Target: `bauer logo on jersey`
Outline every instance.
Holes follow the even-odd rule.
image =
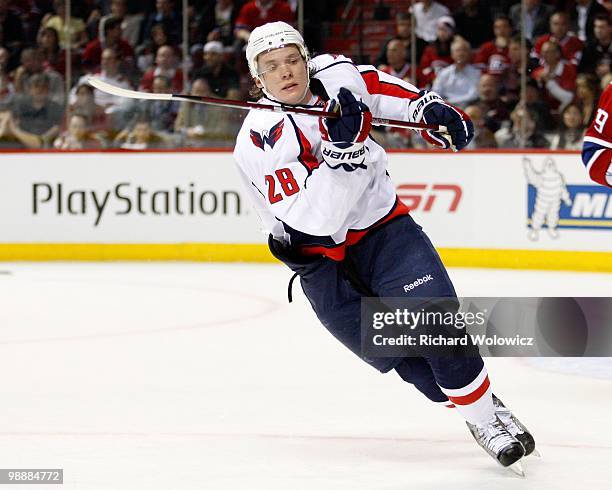
[[[272,149],[282,134],[284,123],[284,119],[281,119],[281,121],[273,126],[270,130],[261,132],[261,134],[253,130],[250,130],[250,134],[251,140],[255,146],[265,151],[265,144],[267,143]]]
[[[527,223],[529,227],[528,237],[532,240],[539,240],[541,230],[545,228],[548,235],[552,238],[556,238],[560,236],[558,229],[589,229],[612,230],[612,189],[596,185],[577,185],[567,184],[563,175],[557,168],[554,160],[547,156],[539,167],[530,160],[524,157],[523,164],[528,184],[528,218]]]

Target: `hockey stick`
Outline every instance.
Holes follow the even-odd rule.
[[[108,83],[96,77],[88,77],[88,83],[99,90],[112,95],[136,99],[140,99],[174,101],[185,101],[205,104],[217,106],[247,110],[253,109],[289,113],[301,114],[319,117],[337,118],[340,114],[333,112],[329,112],[313,109],[307,109],[290,106],[279,106],[207,97],[203,97],[184,94],[168,94],[144,92],[121,88]],[[447,133],[447,129],[445,126],[421,123],[415,123],[404,121],[381,118],[372,118],[373,125],[394,127],[421,130],[425,129],[443,133]]]

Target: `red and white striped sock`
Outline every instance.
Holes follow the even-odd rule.
[[[440,386],[443,393],[447,395],[449,402],[453,404],[459,413],[471,424],[482,425],[486,424],[494,415],[495,411],[492,399],[492,392],[486,367],[484,367],[474,380],[467,385],[463,387],[455,389],[448,389]]]

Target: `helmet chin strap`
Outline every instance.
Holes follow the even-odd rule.
[[[264,81],[262,76],[258,76],[258,80],[259,80],[262,86],[261,88],[267,98],[282,105],[282,104],[286,104],[277,100],[274,97],[267,89]],[[309,65],[307,61],[306,65],[307,77],[307,82],[303,93],[300,98],[300,102],[304,99],[309,89],[310,79],[310,74]],[[296,103],[292,105],[297,105]]]

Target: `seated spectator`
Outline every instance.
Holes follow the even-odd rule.
[[[112,48],[117,54],[124,65],[126,70],[134,64],[134,52],[130,44],[124,39],[122,39],[121,20],[117,18],[109,18],[104,25],[105,32],[103,39],[97,38],[88,43],[85,48],[82,55],[82,61],[83,65],[87,71],[92,72],[99,71],[100,67],[102,51],[105,48]]]
[[[450,65],[453,61],[450,55],[450,44],[454,35],[454,20],[448,16],[443,16],[438,20],[437,35],[437,39],[426,47],[420,61],[418,77],[418,87],[430,86],[433,82],[438,72],[442,69]]]
[[[70,41],[72,49],[82,49],[88,41],[85,22],[82,19],[71,16],[67,28],[64,24],[65,16],[65,0],[54,0],[53,4],[54,6],[55,15],[51,14],[45,15],[41,23],[42,27],[50,27],[55,29],[59,35],[60,47],[65,48]]]
[[[48,27],[39,30],[37,37],[37,46],[42,54],[44,70],[52,70],[60,74],[64,74],[66,65],[66,55],[65,50],[61,49],[59,42],[59,36],[57,32],[54,28]],[[72,57],[74,59],[73,66],[77,66],[78,62],[77,58],[78,54],[73,54]]]
[[[239,129],[238,120],[232,116],[236,113],[232,109],[182,101],[175,123],[175,132],[184,134],[184,144],[191,147],[199,147],[203,146],[216,147],[232,146]],[[214,96],[208,83],[203,77],[194,81],[192,86],[191,95],[203,97],[210,97]]]
[[[513,110],[510,117],[512,124],[510,127],[504,127],[495,133],[495,138],[499,148],[549,148],[548,141],[536,126],[534,115],[520,103]],[[525,134],[525,143],[523,144],[521,130],[524,122]]]
[[[14,79],[14,83],[16,92],[22,94],[28,93],[31,78],[35,75],[45,73],[49,82],[48,90],[50,98],[59,105],[63,105],[65,98],[65,90],[63,77],[58,73],[51,69],[44,70],[44,60],[42,51],[37,48],[27,48],[22,51],[21,58],[21,64],[15,72]]]
[[[561,128],[553,135],[549,149],[555,150],[559,149],[576,150],[582,150],[583,139],[586,127],[583,124],[583,117],[581,109],[577,104],[571,103],[564,108],[561,115]]]
[[[489,40],[493,38],[493,32],[491,27],[493,23],[489,8],[479,0],[462,0],[463,7],[453,14],[456,25],[456,33],[466,39],[470,44],[472,49],[476,49]]]
[[[108,20],[115,18],[121,21],[122,38],[128,42],[133,49],[137,46],[140,36],[140,30],[144,15],[141,13],[133,13],[128,12],[127,0],[111,0],[110,7],[110,14],[102,17],[99,22],[98,31],[98,35],[101,41],[105,43],[105,25]]]
[[[494,133],[489,126],[487,119],[484,116],[482,109],[479,105],[474,104],[465,108],[465,112],[471,119],[474,125],[474,136],[472,140],[466,148],[469,149],[495,148],[497,147],[497,143],[495,139]]]
[[[575,101],[580,108],[583,114],[583,124],[585,127],[589,127],[594,117],[599,97],[598,79],[592,75],[586,74],[581,74],[576,79],[575,93],[576,95]]]
[[[150,35],[142,44],[138,46],[136,50],[137,60],[137,68],[143,73],[150,69],[154,64],[155,57],[160,47],[167,45],[169,45],[169,38],[163,25],[164,24],[157,24],[152,27]]]
[[[415,83],[411,78],[411,65],[408,63],[406,49],[404,43],[399,39],[393,39],[387,43],[387,49],[386,58],[389,63],[380,65],[378,69],[393,76],[401,79],[410,83]]]
[[[161,24],[168,38],[166,43],[173,45],[177,45],[181,42],[182,34],[182,16],[176,10],[173,0],[156,0],[155,4],[156,10],[148,15],[147,18],[143,21],[142,40],[150,39],[153,26]]]
[[[101,69],[99,73],[93,74],[103,81],[121,88],[128,89],[133,88],[127,79],[119,71],[120,61],[115,51],[111,48],[106,48],[102,51],[101,62]],[[130,103],[130,99],[114,95],[95,89],[94,92],[94,99],[96,104],[104,108],[106,114],[112,114],[126,110]],[[84,76],[77,82],[77,87],[84,85],[88,85],[87,80],[88,76]],[[71,103],[76,102],[76,90],[71,91]]]
[[[88,126],[86,116],[76,113],[70,117],[68,129],[54,141],[53,146],[55,149],[67,150],[98,149],[102,148],[102,142],[94,135],[92,130]]]
[[[568,15],[564,12],[556,12],[550,18],[550,32],[537,38],[534,46],[532,55],[542,61],[541,52],[543,44],[548,41],[556,42],[560,46],[563,58],[577,66],[581,57],[584,44],[578,37],[569,32],[569,20]]]
[[[415,31],[417,37],[429,43],[435,42],[438,37],[438,22],[441,17],[446,17],[450,16],[450,12],[448,8],[434,0],[424,0],[413,4],[412,10],[416,23],[416,27]],[[455,26],[453,20],[453,31]]]
[[[200,37],[197,39],[197,43],[204,44],[210,41],[219,41],[225,46],[232,46],[234,43],[234,26],[240,10],[241,2],[232,0],[216,0],[205,3],[198,19],[198,32]]]
[[[12,79],[8,72],[8,65],[10,57],[9,51],[5,47],[0,47],[0,111],[5,110],[8,104],[10,104],[12,98],[15,91]]]
[[[537,82],[533,78],[527,79],[525,98],[525,102],[527,108],[533,116],[537,127],[543,131],[543,132],[555,130],[558,125],[555,115],[551,111]]]
[[[552,41],[548,41],[543,44],[541,52],[542,58],[542,65],[532,72],[532,78],[538,82],[543,91],[545,99],[549,106],[553,111],[562,111],[564,107],[573,100],[576,87],[576,67],[572,64],[562,59],[561,49],[558,44]]]
[[[510,41],[508,52],[509,64],[499,78],[500,86],[500,93],[503,102],[510,108],[514,107],[520,98],[522,73],[525,71],[522,66],[523,56],[527,61],[527,65],[526,69],[527,77],[529,77],[535,68],[539,67],[539,61],[529,55],[532,50],[531,43],[525,38],[525,48],[523,51],[520,34],[516,34]]]
[[[205,78],[212,90],[214,97],[225,98],[235,100],[240,98],[240,81],[237,72],[224,61],[223,46],[219,41],[209,41],[204,47],[204,66],[192,75],[194,79],[201,78]]]
[[[526,8],[526,17],[521,20],[521,2],[517,3],[510,8],[509,15],[512,25],[517,27],[522,26],[525,32],[525,37],[533,43],[539,36],[543,35],[548,31],[549,25],[549,19],[554,11],[554,6],[544,3],[540,0],[525,0]]]
[[[174,123],[178,110],[178,104],[176,101],[156,100],[146,100],[138,101],[132,98],[132,104],[126,115],[128,118],[131,114],[131,120],[146,118],[150,123],[153,130],[160,132],[171,133],[174,129]],[[172,93],[171,81],[168,77],[161,75],[156,75],[153,80],[152,89],[152,93]]]
[[[136,150],[167,148],[169,145],[169,140],[164,136],[154,131],[151,126],[150,120],[143,116],[135,121],[133,125],[121,131],[114,140],[115,146],[119,147],[123,149]]]
[[[398,39],[403,42],[408,62],[412,64],[410,60],[412,55],[411,42],[412,23],[410,14],[401,12],[396,15],[395,22],[395,35],[384,43],[375,64],[378,65],[388,65],[387,54],[387,47],[390,42]],[[414,64],[418,66],[418,60],[420,60],[423,52],[427,44],[425,41],[417,37],[416,40],[416,57]]]
[[[501,100],[499,96],[499,77],[485,73],[481,75],[479,83],[479,98],[477,104],[481,109],[491,129],[495,132],[507,122],[509,118],[509,113],[507,108]]]
[[[501,75],[510,63],[508,52],[510,42],[512,34],[512,25],[510,19],[506,16],[500,15],[496,17],[493,25],[494,39],[483,44],[478,50],[474,59],[474,64],[478,67],[485,73],[496,75]]]
[[[94,88],[87,83],[79,84],[75,89],[76,100],[68,107],[68,116],[78,114],[86,118],[86,123],[92,132],[104,134],[109,130],[108,119],[103,106],[96,104],[94,96]]]
[[[604,73],[601,73],[602,67],[597,72],[598,66],[603,66],[603,72],[607,65],[607,71],[610,71],[610,67],[612,63],[612,21],[609,14],[599,14],[595,17],[593,30],[594,34],[594,39],[587,44],[583,51],[578,70],[581,73],[590,73],[595,74],[601,78]]]
[[[463,38],[456,35],[451,45],[451,56],[454,62],[453,64],[439,71],[432,85],[432,90],[436,92],[443,98],[452,104],[460,108],[465,108],[468,104],[477,100],[479,95],[478,90],[481,73],[476,67],[469,63],[471,56],[471,51],[470,44]]]
[[[9,52],[9,56],[8,69],[12,71],[17,66],[21,49],[26,45],[26,35],[24,31],[20,17],[13,9],[9,8],[10,0],[0,0],[0,46],[4,46]]]
[[[269,22],[282,21],[291,24],[295,24],[295,16],[289,5],[283,0],[249,0],[241,8],[235,23],[234,34],[236,38],[246,43],[253,29]]]
[[[593,29],[595,17],[599,14],[604,14],[609,15],[605,7],[595,0],[575,0],[573,7],[569,9],[570,16],[571,30],[576,33],[580,40],[588,43],[592,41],[594,37]]]
[[[48,147],[59,133],[61,123],[63,115],[63,107],[49,98],[49,76],[44,73],[37,73],[30,79],[28,94],[16,97],[9,112],[4,113],[4,134],[0,136],[13,137],[27,148],[35,148]]]
[[[178,67],[178,62],[175,51],[171,46],[166,45],[159,48],[155,57],[155,67],[148,70],[143,74],[140,84],[139,90],[150,92],[153,91],[153,82],[156,77],[165,77],[171,81],[171,88],[167,93],[181,93],[183,89],[184,78],[182,69]]]

